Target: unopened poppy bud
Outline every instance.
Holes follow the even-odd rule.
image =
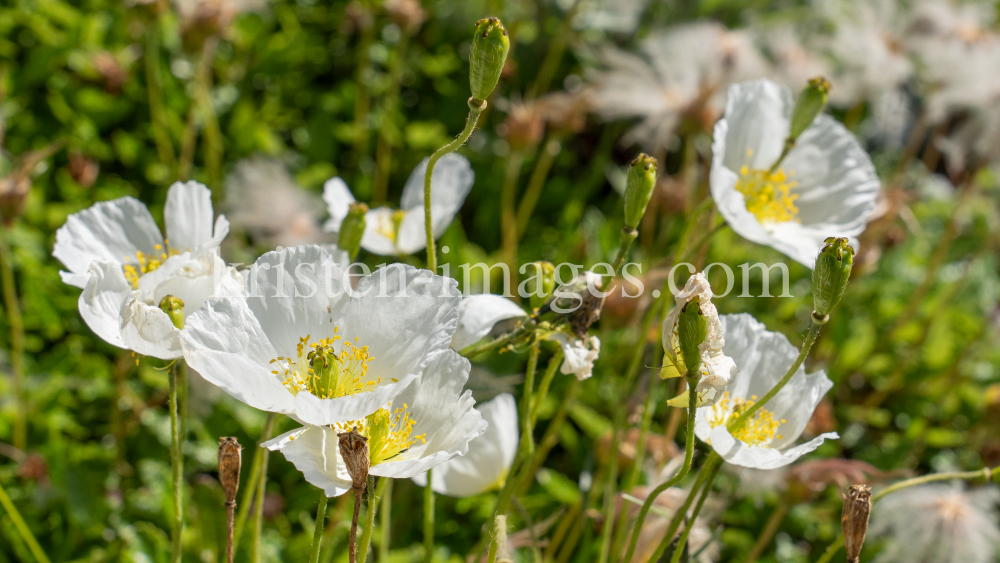
[[[183,315],[184,304],[181,299],[172,295],[167,295],[159,302],[159,308],[168,315],[172,323],[177,329],[184,329],[184,313]]]
[[[357,255],[360,249],[360,245],[366,226],[366,214],[368,211],[368,206],[363,203],[351,203],[348,214],[344,219],[340,227],[337,246],[348,253],[352,262]]]
[[[630,163],[626,184],[624,205],[625,215],[625,225],[630,231],[637,228],[643,216],[656,184],[657,163],[655,158],[641,154]]]
[[[843,504],[842,523],[847,563],[858,563],[860,559],[860,553],[863,546],[868,526],[871,509],[871,487],[867,485],[853,485],[848,490]]]
[[[352,485],[357,492],[365,489],[370,465],[368,439],[362,435],[355,428],[348,432],[338,434],[339,449],[348,473],[352,480]]]
[[[682,309],[677,321],[678,341],[688,375],[693,374],[698,369],[701,358],[700,345],[707,339],[709,321],[700,308],[700,297],[694,296]]]
[[[241,466],[241,455],[242,447],[235,437],[221,437],[218,450],[218,463],[219,479],[223,489],[227,506],[235,506],[236,497],[238,492]]]
[[[508,54],[510,44],[508,34],[498,18],[494,17],[478,21],[471,48],[470,61],[470,83],[472,99],[477,105],[482,106],[497,85]]]
[[[799,95],[792,113],[788,142],[792,143],[812,124],[815,119],[826,107],[830,83],[821,76],[810,80],[808,84]]]
[[[547,261],[539,261],[533,263],[528,266],[528,273],[533,276],[525,280],[525,288],[529,295],[530,308],[535,309],[539,308],[547,302],[552,293],[555,288],[554,265]]]
[[[813,275],[814,315],[818,320],[823,320],[840,301],[849,281],[853,263],[854,250],[850,245],[847,238],[838,238],[830,237],[825,240],[825,246],[821,249],[814,266]]]

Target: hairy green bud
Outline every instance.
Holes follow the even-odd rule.
[[[529,294],[529,299],[530,305],[533,310],[542,307],[548,300],[555,289],[554,268],[553,264],[547,261],[539,261],[528,265],[528,274],[532,276],[525,280],[525,288]]]
[[[508,34],[498,18],[494,17],[478,21],[471,48],[470,61],[470,85],[473,100],[480,106],[484,103],[496,86],[500,77],[510,46]]]
[[[363,203],[351,203],[348,214],[343,221],[341,225],[338,237],[338,247],[347,252],[352,262],[357,255],[360,248],[360,244],[366,225],[366,221],[365,217],[369,207]]]
[[[792,114],[788,141],[792,143],[812,124],[815,119],[826,107],[830,83],[821,76],[810,80],[808,84],[802,91],[797,100]]]
[[[813,276],[814,316],[824,319],[839,302],[848,284],[853,264],[854,249],[849,245],[847,238],[840,238],[830,237],[825,240],[826,244],[821,250],[814,265]]]
[[[630,163],[626,184],[624,208],[625,212],[625,224],[631,231],[637,228],[643,216],[656,184],[657,164],[656,159],[645,154],[641,154]]]
[[[184,302],[179,298],[172,295],[167,295],[159,302],[159,307],[163,312],[167,314],[174,326],[179,329],[184,329],[184,316],[183,312],[184,306]]]
[[[678,318],[677,327],[679,345],[687,371],[689,375],[696,371],[700,365],[701,355],[700,345],[704,342],[707,337],[709,323],[707,318],[700,309],[700,297],[696,296],[685,304]]]

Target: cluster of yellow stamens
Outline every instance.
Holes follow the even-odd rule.
[[[786,419],[776,420],[772,412],[762,408],[757,411],[738,428],[732,430],[732,435],[738,440],[752,446],[769,447],[768,444],[773,440],[783,438],[777,431],[780,425],[786,423]],[[725,392],[720,400],[709,409],[706,420],[712,428],[729,423],[755,404],[757,396],[753,394],[749,400],[740,398],[730,398],[729,392]]]
[[[375,231],[389,239],[395,244],[399,228],[405,216],[405,212],[401,210],[393,210],[390,215],[382,214],[375,214],[376,218]]]
[[[794,175],[794,171],[787,173],[780,167],[774,170],[752,169],[745,165],[740,168],[740,176],[736,184],[735,189],[744,195],[747,210],[757,217],[758,221],[763,224],[799,221],[797,217],[798,209],[795,203],[799,196],[790,192],[799,184],[790,178]],[[752,151],[748,150],[747,157],[752,156]]]
[[[334,398],[372,390],[382,383],[380,377],[372,378],[368,376],[368,364],[370,360],[368,346],[359,346],[357,337],[353,342],[345,341],[337,333],[340,327],[335,327],[335,336],[314,342],[310,341],[310,335],[300,338],[295,358],[280,356],[271,360],[270,364],[277,364],[279,368],[271,373],[283,378],[282,383],[294,395],[301,391],[307,391],[322,399]]]
[[[180,254],[179,250],[170,248],[168,243],[165,239],[164,245],[154,244],[154,253],[148,254],[141,251],[137,251],[133,261],[132,257],[126,256],[123,268],[124,274],[127,280],[133,288],[137,288],[139,278],[143,275],[159,268],[169,257]]]
[[[370,462],[372,466],[388,460],[406,451],[419,440],[422,444],[426,444],[426,434],[411,436],[416,421],[409,414],[407,404],[390,412],[391,401],[388,405],[369,415],[363,421],[349,421],[332,425],[333,429],[339,433],[346,432],[355,429],[368,439]]]

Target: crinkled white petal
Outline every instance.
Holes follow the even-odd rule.
[[[261,445],[272,451],[280,451],[303,475],[308,482],[324,490],[328,497],[338,496],[352,489],[352,481],[339,454],[339,440],[335,431],[328,427],[309,426],[295,429]]]
[[[475,175],[468,160],[464,156],[454,153],[450,153],[441,158],[435,165],[431,186],[431,196],[432,206],[452,211],[447,217],[432,217],[436,235],[439,229],[443,232],[456,212],[460,209],[474,182]],[[400,208],[404,210],[423,208],[424,200],[424,179],[429,158],[425,158],[413,171],[404,187]]]
[[[148,304],[142,297],[142,291],[132,291],[120,311],[120,333],[128,348],[140,354],[166,360],[181,358],[180,331],[173,324],[169,316],[156,305]]]
[[[835,433],[825,433],[806,443],[784,450],[774,448],[755,446],[750,446],[734,438],[723,424],[711,429],[710,434],[710,442],[713,449],[727,462],[739,466],[758,469],[773,469],[789,465],[802,456],[815,450],[827,439],[838,439],[839,435]]]
[[[98,203],[85,210],[70,215],[63,226],[57,230],[53,256],[60,260],[71,273],[78,274],[87,273],[92,262],[97,261],[123,263],[136,263],[136,253],[153,254],[157,246],[163,244],[162,236],[152,216],[144,204],[132,197],[124,197],[115,200]],[[81,276],[63,276],[64,281],[79,286],[87,281]]]
[[[525,311],[518,305],[506,297],[489,294],[467,295],[459,305],[459,317],[457,329],[450,346],[456,350],[460,350],[478,341],[489,333],[497,322],[526,315]]]
[[[559,343],[564,354],[564,358],[559,371],[566,375],[572,374],[580,381],[591,378],[594,363],[599,356],[601,343],[598,337],[590,336],[585,341],[561,332],[554,332],[545,338]]]
[[[324,225],[324,229],[329,232],[339,232],[341,224],[348,214],[350,205],[356,201],[345,182],[339,177],[333,177],[324,184],[323,198],[326,203],[330,217]]]
[[[457,456],[435,467],[432,473],[432,489],[438,493],[456,497],[469,497],[488,491],[502,485],[512,465],[519,443],[518,417],[516,401],[510,393],[504,393],[476,407],[487,424],[485,433],[471,441],[468,452],[462,456]],[[426,485],[426,472],[413,477],[413,481],[420,486]]]
[[[117,347],[128,348],[122,337],[119,323],[121,307],[133,290],[124,276],[121,264],[116,262],[94,262],[90,267],[86,283],[78,299],[79,310],[82,318],[95,333],[107,342]]]
[[[768,245],[811,268],[824,239],[832,236],[849,237],[855,245],[875,207],[879,190],[879,181],[869,157],[849,131],[829,116],[821,115],[802,134],[781,165],[798,184],[792,193],[797,194],[798,222],[762,225],[746,208],[744,196],[735,189],[740,168],[745,165],[752,169],[769,169],[780,156],[794,104],[790,91],[765,79],[730,86],[725,115],[715,126],[713,143],[713,160],[710,178],[712,195],[721,214],[738,234],[756,243]]]
[[[213,219],[214,213],[211,198],[211,191],[203,184],[194,181],[174,183],[168,191],[164,209],[164,219],[166,230],[166,236],[170,248],[182,251],[198,251],[219,246],[229,232],[229,222],[221,214],[215,223],[213,233]]]

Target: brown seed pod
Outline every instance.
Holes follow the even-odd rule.
[[[219,479],[224,491],[227,505],[231,503],[235,505],[236,496],[238,491],[241,467],[241,457],[242,447],[235,437],[222,437],[219,439],[218,458]]]
[[[844,536],[845,550],[847,554],[847,563],[859,563],[861,550],[864,543],[866,533],[868,526],[871,509],[871,487],[867,485],[853,485],[848,490],[844,500],[842,518],[842,528]]]
[[[359,433],[356,427],[350,431],[338,434],[340,451],[348,472],[352,479],[352,485],[358,491],[362,491],[365,487],[370,465],[368,439]]]

